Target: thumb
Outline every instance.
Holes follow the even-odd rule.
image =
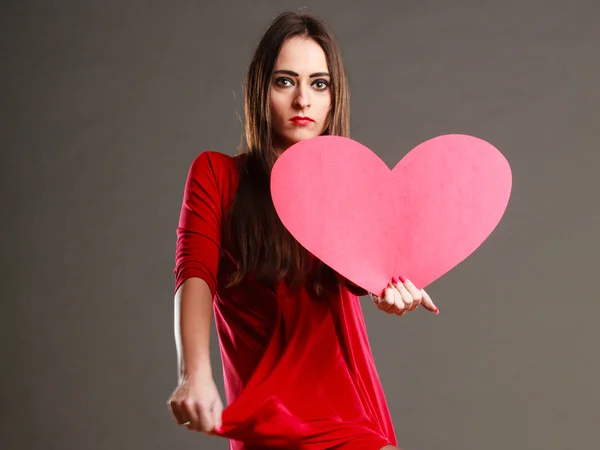
[[[422,288],[421,292],[423,296],[421,304],[421,306],[428,310],[436,314],[439,314],[439,310],[432,300],[428,293],[423,289]]]

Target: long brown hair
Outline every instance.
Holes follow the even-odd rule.
[[[270,193],[270,174],[278,155],[272,144],[272,133],[269,103],[269,94],[272,72],[283,43],[288,37],[301,36],[314,39],[323,49],[330,72],[332,95],[329,123],[323,134],[349,137],[349,94],[347,81],[338,44],[328,24],[323,19],[306,10],[295,13],[287,12],[279,15],[267,30],[258,45],[249,66],[245,82],[244,103],[244,136],[241,160],[240,183],[227,222],[225,232],[226,244],[237,264],[227,287],[238,285],[250,272],[259,281],[272,285],[284,280],[292,287],[297,287],[311,279],[313,289],[318,294],[324,292],[329,282],[333,280],[331,270],[310,255],[286,230],[274,210]]]

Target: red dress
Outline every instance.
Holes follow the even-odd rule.
[[[231,289],[223,290],[224,277],[233,266],[228,253],[221,245],[221,226],[223,217],[234,197],[238,184],[239,158],[209,151],[200,154],[191,165],[186,184],[177,234],[175,290],[189,277],[199,277],[206,281],[214,297],[213,305],[223,365],[227,406],[223,413],[222,436],[230,439],[230,450],[255,450],[272,448],[301,449],[379,450],[387,444],[397,445],[390,415],[370,349],[359,297],[343,283],[326,301],[316,300],[304,289],[291,293],[283,282],[272,290],[250,279]]]

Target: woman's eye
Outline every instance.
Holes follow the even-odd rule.
[[[280,86],[284,86],[285,87],[293,85],[292,81],[288,78],[279,78],[277,79],[276,80],[276,84]]]
[[[318,90],[322,90],[326,89],[329,85],[327,81],[323,80],[316,80],[313,84],[317,89]]]

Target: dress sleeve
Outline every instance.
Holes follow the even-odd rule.
[[[221,245],[222,199],[218,179],[219,170],[209,152],[202,152],[192,163],[186,180],[177,232],[175,267],[175,292],[185,280],[192,277],[199,277],[207,283],[214,298],[216,291],[218,265]]]

